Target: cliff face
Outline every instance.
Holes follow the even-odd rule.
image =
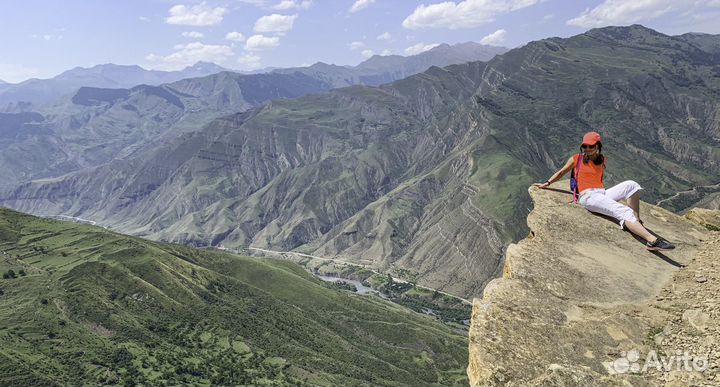
[[[475,300],[470,333],[470,361],[468,372],[472,386],[512,386],[629,385],[638,386],[671,383],[681,380],[705,380],[711,373],[623,372],[622,363],[636,349],[642,358],[651,350],[667,354],[693,347],[695,356],[707,355],[716,356],[720,355],[711,345],[719,337],[717,325],[710,317],[717,315],[717,299],[707,298],[692,302],[692,296],[717,297],[717,293],[696,291],[679,294],[680,283],[718,287],[715,266],[718,256],[718,234],[661,208],[641,203],[641,216],[647,228],[677,244],[676,250],[663,253],[651,253],[629,233],[622,231],[614,221],[590,213],[579,206],[570,204],[569,193],[531,188],[529,192],[535,205],[528,217],[530,236],[507,248],[503,277],[491,281],[485,289],[483,297]],[[694,318],[701,329],[686,330],[686,324],[673,328],[673,323]]]

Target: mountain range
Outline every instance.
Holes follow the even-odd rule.
[[[82,86],[76,93],[38,111],[17,113],[0,113],[0,164],[4,166],[0,186],[7,186],[31,179],[53,177],[106,163],[114,159],[123,159],[143,150],[156,148],[159,143],[178,137],[185,132],[199,129],[214,118],[246,110],[275,98],[294,98],[308,93],[328,90],[326,85],[303,74],[265,74],[245,75],[228,72],[223,72],[206,77],[187,79],[159,86],[140,85],[129,89],[107,89]]]
[[[200,62],[178,71],[168,71],[148,70],[136,65],[101,64],[88,68],[77,67],[64,72],[50,79],[31,79],[15,84],[6,84],[0,87],[0,110],[4,107],[5,111],[25,110],[30,106],[42,105],[53,102],[64,95],[70,94],[83,86],[101,88],[130,88],[141,84],[156,85],[173,82],[181,79],[204,76],[229,70],[212,63]]]
[[[334,88],[356,85],[376,86],[404,78],[424,71],[433,66],[443,67],[454,64],[458,64],[475,61],[486,61],[508,50],[503,47],[489,46],[471,42],[452,45],[442,44],[420,54],[409,56],[389,55],[385,56],[375,55],[354,67],[333,65],[320,62],[308,67],[284,69],[275,69],[273,73],[291,73],[300,72],[329,84]]]
[[[375,57],[355,68],[318,64],[310,67],[255,74],[239,74],[226,71],[203,77],[186,79],[158,86],[142,85],[124,89],[114,89],[97,86],[107,84],[109,78],[114,83],[133,84],[141,80],[160,79],[158,75],[178,77],[179,73],[148,72],[136,66],[128,68],[111,65],[69,71],[48,82],[70,82],[84,85],[71,94],[43,106],[21,103],[23,112],[0,113],[0,166],[0,187],[8,187],[33,179],[54,177],[128,157],[145,149],[151,149],[188,131],[198,130],[214,118],[246,110],[274,99],[291,98],[356,83],[369,83],[395,79],[423,71],[432,65],[490,58],[505,49],[470,43],[452,46],[442,45],[421,54],[409,57]],[[184,73],[222,70],[211,64],[199,64]]]
[[[199,62],[180,71],[168,71],[148,70],[136,65],[126,65],[106,64],[85,68],[78,67],[64,72],[57,76],[49,79],[31,79],[15,84],[0,84],[0,111],[10,112],[25,111],[56,101],[60,97],[71,94],[82,87],[107,88],[130,88],[142,84],[154,86],[175,82],[182,79],[201,77],[231,70],[209,62]],[[506,48],[482,45],[477,43],[469,42],[453,45],[444,44],[419,54],[406,57],[396,55],[384,56],[376,55],[355,67],[331,65],[319,63],[312,66],[287,69],[276,69],[271,72],[286,74],[301,72],[328,84],[328,88],[347,86],[357,84],[376,85],[393,81],[425,70],[433,65],[440,66],[479,60],[487,60],[498,54],[506,52]],[[252,73],[262,73],[267,71],[259,70]]]
[[[530,43],[489,60],[439,67],[379,87],[353,86],[286,100],[277,100],[244,112],[218,118],[205,125],[124,158],[63,176],[30,182],[3,192],[0,204],[44,216],[62,214],[94,220],[119,231],[153,239],[201,245],[298,251],[326,257],[339,257],[401,276],[417,278],[417,283],[464,296],[476,296],[501,269],[504,247],[528,233],[523,221],[531,205],[526,189],[533,181],[544,181],[576,151],[582,134],[593,129],[601,132],[607,161],[606,185],[633,178],[644,187],[643,197],[653,202],[696,187],[716,185],[720,163],[720,127],[718,123],[720,80],[717,36],[692,34],[670,37],[639,25],[596,29],[567,39],[552,38]],[[688,199],[683,209],[696,202]]]

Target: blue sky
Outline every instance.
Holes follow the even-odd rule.
[[[559,0],[423,0],[143,0],[0,0],[3,11],[0,16],[0,80],[18,82],[31,77],[49,78],[76,66],[87,67],[102,63],[137,64],[150,69],[176,70],[200,60],[211,61],[237,70],[308,65],[318,61],[354,65],[374,54],[414,54],[440,43],[483,42],[512,48],[531,41],[553,36],[568,37],[595,27],[639,23],[668,34],[691,32],[720,33],[720,0],[597,0],[581,1]]]

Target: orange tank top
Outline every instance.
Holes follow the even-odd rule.
[[[576,170],[576,179],[578,183],[578,191],[581,192],[586,189],[595,188],[604,188],[602,180],[603,180],[603,174],[605,166],[606,157],[604,155],[605,159],[602,164],[598,165],[591,161],[586,164],[580,161],[579,170],[578,174]],[[578,167],[578,160],[579,154],[573,156],[574,168]]]

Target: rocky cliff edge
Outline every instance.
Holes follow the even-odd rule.
[[[646,251],[641,241],[621,229],[613,220],[589,213],[578,205],[571,204],[570,192],[558,190],[542,190],[532,187],[528,190],[534,202],[534,210],[528,215],[529,237],[507,248],[503,276],[490,282],[481,298],[475,299],[470,334],[468,375],[472,386],[638,386],[717,385],[720,360],[720,338],[719,321],[720,277],[717,272],[720,262],[720,233],[656,206],[641,203],[641,217],[649,230],[675,243],[676,250],[662,253]]]

